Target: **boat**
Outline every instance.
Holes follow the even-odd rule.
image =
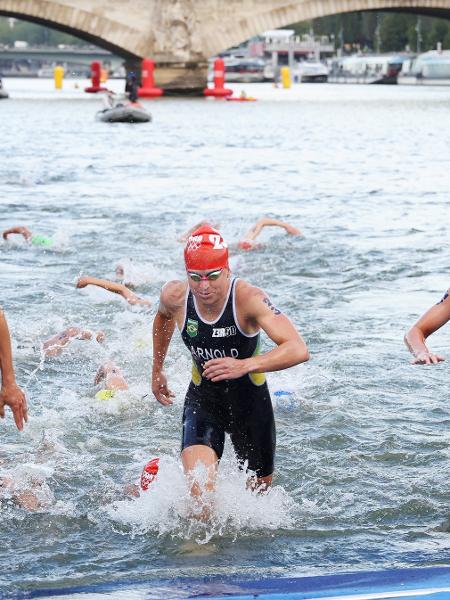
[[[96,116],[97,120],[113,123],[115,122],[132,123],[139,123],[148,122],[152,120],[151,114],[139,103],[130,103],[119,103],[114,106],[99,111]]]
[[[450,85],[450,50],[434,50],[419,55],[406,61],[398,78],[398,83],[402,85]]]
[[[328,81],[329,70],[327,66],[321,62],[317,61],[308,60],[299,62],[293,70],[293,75],[296,80],[303,83],[320,83]]]
[[[2,80],[0,78],[0,99],[5,99],[9,98],[9,94],[7,91],[3,86]]]
[[[402,68],[403,63],[407,60],[408,56],[404,55],[353,55],[351,56],[338,58],[332,61],[328,79],[329,83],[353,83],[376,84],[397,84],[398,75]]]
[[[235,82],[240,83],[262,82],[265,81],[264,71],[266,63],[263,59],[257,58],[240,58],[231,56],[224,58],[225,68],[225,76],[227,83]]]

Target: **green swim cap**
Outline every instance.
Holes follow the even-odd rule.
[[[99,400],[108,400],[114,397],[116,391],[107,389],[102,389],[95,394],[95,397]]]
[[[52,239],[42,235],[37,234],[39,235],[33,235],[31,239],[31,243],[38,246],[49,247],[53,245],[53,241]]]

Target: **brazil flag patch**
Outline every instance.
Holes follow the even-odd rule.
[[[198,321],[192,319],[188,319],[187,321],[186,330],[187,334],[191,337],[196,337],[198,333]]]

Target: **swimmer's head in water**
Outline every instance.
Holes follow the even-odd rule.
[[[101,400],[108,400],[114,397],[115,395],[115,390],[106,389],[102,389],[95,394],[96,399]]]
[[[254,248],[255,248],[256,244],[254,240],[244,240],[239,242],[238,243],[238,248],[242,250],[250,250]]]
[[[146,491],[151,483],[154,481],[158,473],[159,467],[159,458],[154,458],[149,461],[144,467],[141,476],[140,484],[143,491]]]
[[[33,245],[45,247],[50,247],[54,244],[52,239],[42,235],[33,235],[31,239],[31,242]]]
[[[187,271],[198,271],[228,268],[228,246],[219,232],[219,231],[213,228],[209,225],[203,225],[191,234],[187,241],[184,252],[185,263]]]

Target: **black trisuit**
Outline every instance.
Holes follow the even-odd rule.
[[[271,400],[264,373],[247,374],[237,379],[213,382],[202,377],[204,362],[214,358],[230,357],[242,360],[260,353],[260,334],[246,334],[240,327],[236,316],[235,301],[235,290],[238,279],[233,279],[230,284],[226,301],[222,312],[215,321],[206,321],[200,317],[194,296],[188,287],[186,299],[186,313],[182,331],[182,339],[191,353],[193,361],[191,382],[186,395],[183,416],[183,427],[182,450],[187,447],[199,444],[211,447],[220,459],[223,453],[225,433],[229,434],[239,461],[248,461],[248,468],[256,473],[259,478],[272,474],[274,469],[275,438],[275,426]]]

